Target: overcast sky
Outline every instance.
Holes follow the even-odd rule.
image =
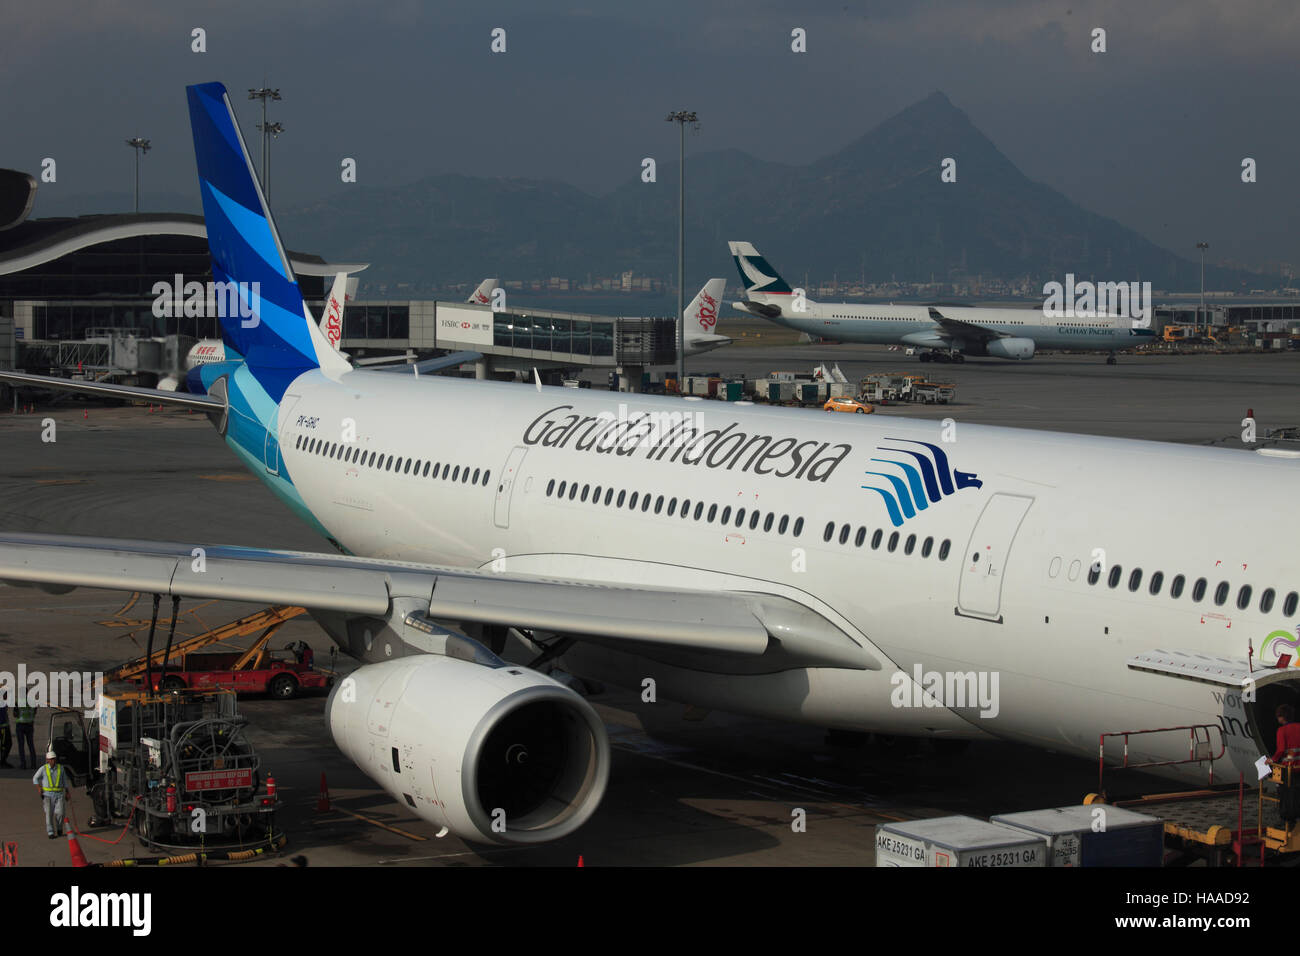
[[[264,82],[283,93],[270,114],[287,128],[273,147],[271,182],[274,204],[304,204],[351,187],[339,180],[339,161],[353,156],[362,184],[396,186],[437,172],[552,178],[598,193],[638,174],[642,157],[675,158],[676,132],[663,118],[671,109],[695,109],[703,126],[688,138],[688,152],[736,147],[768,160],[800,164],[835,150],[934,90],[942,90],[1026,175],[1192,259],[1198,238],[1211,242],[1210,260],[1253,267],[1300,262],[1294,165],[1300,152],[1296,112],[1300,6],[1292,0],[1063,2],[791,3],[676,0],[630,3],[465,2],[306,2],[147,0],[47,0],[6,7],[0,41],[2,165],[39,173],[42,158],[56,159],[58,182],[40,187],[66,196],[131,188],[132,154],[123,139],[139,134],[154,144],[142,167],[145,192],[197,193],[183,85],[220,79],[231,91],[246,137],[254,138],[260,113],[245,91]],[[1258,161],[1258,183],[1240,182],[1244,157]],[[806,30],[807,53],[791,52],[791,30]],[[1092,29],[1105,28],[1107,52],[1091,53]],[[506,53],[491,53],[492,29],[506,30]],[[206,53],[191,52],[194,28],[206,30]]]

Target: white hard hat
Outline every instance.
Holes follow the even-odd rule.
[[[46,759],[50,759],[52,758],[57,759],[56,754],[51,747],[45,755]]]

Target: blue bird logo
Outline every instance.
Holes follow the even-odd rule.
[[[927,451],[903,447],[877,446],[878,451],[892,453],[898,457],[873,457],[870,461],[892,467],[892,471],[865,470],[864,474],[883,479],[890,487],[885,488],[864,484],[861,488],[879,493],[884,502],[893,526],[898,527],[921,511],[964,488],[981,488],[983,483],[975,474],[955,470],[950,467],[946,453],[938,446],[925,442],[901,439],[886,439],[899,444],[917,446]]]

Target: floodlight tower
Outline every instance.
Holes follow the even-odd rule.
[[[268,203],[270,201],[269,178],[269,149],[267,149],[264,156],[263,185],[263,191]],[[263,127],[258,127],[263,129],[263,135],[270,133],[273,138],[277,138],[280,133],[284,131],[283,125],[277,121],[268,124]]]
[[[139,169],[140,157],[142,152],[147,153],[151,147],[151,142],[147,139],[138,137],[134,137],[125,141],[127,145],[132,147],[135,151],[135,174],[134,197],[134,212],[139,213]]]
[[[684,183],[685,176],[684,161],[684,133],[686,124],[690,123],[696,131],[699,127],[698,115],[693,111],[675,111],[666,116],[666,121],[678,123],[680,135],[679,144],[679,218],[677,304],[676,316],[677,332],[677,366],[678,390],[680,395],[685,386],[684,319]]]
[[[1197,319],[1198,325],[1204,313],[1204,265],[1205,253],[1209,246],[1208,242],[1201,241],[1196,243],[1196,247],[1200,252],[1201,265],[1200,292],[1200,302]],[[1208,333],[1209,322],[1207,320],[1206,324]],[[1196,333],[1199,334],[1199,328]]]
[[[282,99],[279,89],[264,88],[248,89],[249,99],[260,99],[262,103],[262,121],[257,128],[262,131],[262,183],[265,192],[267,185],[267,172],[269,161],[269,150],[267,112],[267,100],[274,100],[278,101]]]

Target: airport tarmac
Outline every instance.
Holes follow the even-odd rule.
[[[903,404],[878,407],[879,413],[937,420],[950,417],[957,421],[1177,442],[1240,442],[1241,419],[1253,408],[1261,439],[1269,428],[1300,425],[1300,352],[1221,354],[1120,354],[1117,365],[1106,365],[1104,354],[1048,354],[1021,363],[989,358],[969,358],[962,364],[930,364],[884,346],[795,344],[772,347],[724,348],[688,359],[686,374],[761,377],[775,371],[811,372],[818,364],[839,368],[853,384],[873,373],[921,374],[931,381],[956,385],[957,402],[944,406]],[[606,384],[604,374],[588,377],[598,389]]]
[[[1096,763],[994,741],[974,743],[959,756],[937,752],[927,745],[879,742],[857,749],[829,746],[822,730],[719,714],[697,715],[671,703],[643,704],[635,693],[609,688],[591,699],[610,730],[613,756],[609,790],[594,819],[571,837],[538,847],[476,849],[436,831],[395,803],[336,750],[324,725],[322,695],[285,702],[248,697],[241,706],[251,720],[250,736],[281,793],[280,824],[290,839],[284,856],[305,855],[311,865],[573,865],[581,855],[585,865],[871,865],[875,827],[887,821],[955,813],[982,815],[1076,803],[1096,786]],[[52,411],[0,416],[0,529],[325,551],[325,545],[237,463],[203,417],[182,412],[64,405]],[[1300,355],[1127,357],[1110,367],[1098,356],[1049,356],[1023,364],[976,361],[957,366],[926,366],[871,347],[789,347],[722,351],[699,362],[700,369],[805,370],[820,361],[837,362],[851,379],[874,370],[923,368],[958,384],[958,405],[882,409],[882,413],[1000,424],[1019,423],[1100,434],[1196,442],[1238,440],[1245,409],[1254,407],[1261,429],[1300,423]],[[144,601],[126,611],[127,594],[86,589],[58,596],[27,588],[0,587],[0,670],[103,670],[143,652],[127,635],[148,611]],[[67,842],[46,840],[29,770],[0,770],[0,841],[15,841],[23,865],[67,865]],[[183,603],[178,633],[192,633],[236,618],[257,608],[230,604],[188,605]],[[89,860],[98,863],[142,852],[130,833],[114,845],[82,839]],[[330,642],[307,620],[282,629],[276,641],[308,640],[323,663]],[[321,774],[326,773],[334,810],[315,813]],[[78,820],[88,817],[89,801],[81,794],[72,801]],[[55,419],[57,441],[41,441],[45,418]],[[117,840],[121,828],[93,831],[102,840]],[[37,739],[43,744],[48,718],[38,714]],[[806,811],[806,830],[792,828],[797,810]]]

